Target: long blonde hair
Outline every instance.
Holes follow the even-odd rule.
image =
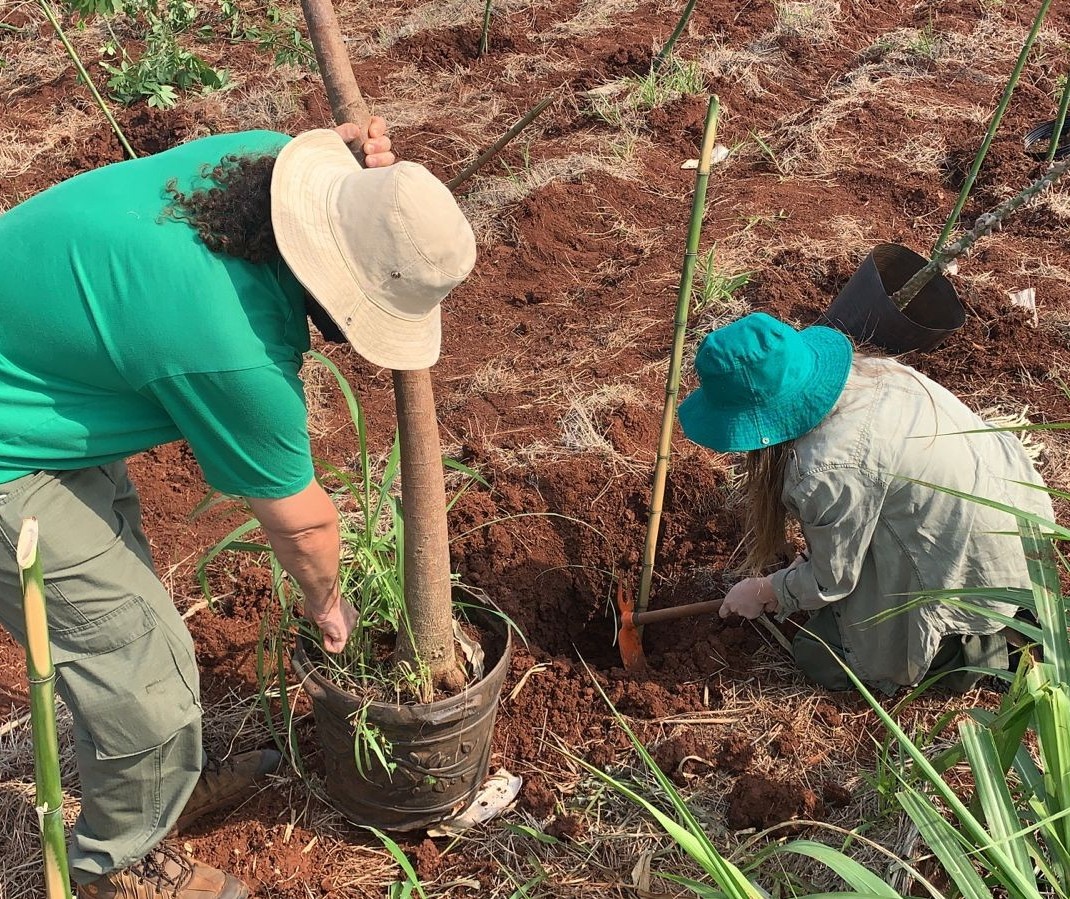
[[[787,442],[745,453],[744,463],[744,489],[746,505],[745,522],[749,546],[743,569],[753,574],[759,574],[772,565],[782,561],[787,539],[787,510],[782,499],[785,471],[791,452],[792,442]]]

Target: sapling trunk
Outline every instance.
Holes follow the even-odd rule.
[[[454,646],[449,552],[443,468],[430,370],[393,371],[402,465],[402,500],[405,528],[405,600],[408,628],[400,626],[397,645],[402,661],[407,661],[418,675],[426,671],[432,682],[421,681],[418,687],[419,699],[430,700],[435,684],[454,692],[464,685],[464,675],[459,667]],[[366,136],[370,114],[357,84],[331,0],[302,0],[302,8],[336,121],[355,123]]]
[[[953,230],[966,203],[980,168],[986,156],[1002,118],[1008,106],[1031,49],[1036,40],[1052,0],[1043,0],[1035,18],[1030,33],[1022,47],[1014,69],[1005,87],[999,104],[993,116],[981,146],[978,151],[952,211],[933,249],[931,256],[934,260],[943,248]]]
[[[976,241],[990,232],[1018,209],[1061,177],[1070,167],[1070,157],[1054,166],[1042,177],[992,211],[979,217],[973,228],[952,244],[946,247],[914,275],[891,298],[899,310],[905,309],[927,284],[953,260],[969,249]]]
[[[720,101],[715,94],[710,100],[705,122],[690,220],[690,224],[676,307],[673,338],[659,442],[651,495],[651,502],[636,611],[643,612],[648,606],[667,474],[682,366],[682,361],[694,271],[697,257],[705,208],[705,201],[716,135]]]
[[[17,545],[16,556],[22,582],[27,664],[30,697],[36,791],[35,802],[41,837],[46,899],[70,899],[71,893],[65,839],[55,704],[55,671],[51,659],[42,570],[38,553],[39,526],[36,518],[24,519]]]

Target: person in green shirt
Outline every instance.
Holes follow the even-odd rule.
[[[241,880],[172,851],[162,841],[168,832],[228,803],[281,764],[278,752],[263,750],[209,763],[202,752],[198,676],[190,635],[156,574],[124,458],[151,447],[184,438],[212,488],[247,499],[285,570],[300,584],[305,614],[321,628],[328,651],[343,649],[356,614],[338,591],[339,533],[336,509],[313,475],[300,368],[312,321],[328,340],[347,342],[371,363],[394,369],[426,368],[437,360],[441,339],[440,302],[474,266],[475,244],[471,229],[446,187],[420,165],[394,161],[382,119],[373,118],[363,145],[363,168],[346,145],[361,138],[355,126],[308,131],[294,138],[264,130],[207,136],[159,154],[102,167],[59,184],[0,214],[0,309],[0,624],[25,642],[14,547],[23,518],[38,517],[58,687],[71,712],[82,798],[69,853],[79,897],[238,899],[249,894]]]

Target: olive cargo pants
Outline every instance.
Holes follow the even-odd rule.
[[[202,768],[199,687],[192,640],[166,589],[154,573],[148,542],[141,528],[140,504],[123,462],[100,467],[60,472],[40,472],[0,485],[0,623],[23,645],[25,640],[20,583],[13,549],[24,517],[36,516],[40,523],[40,555],[46,582],[46,602],[58,691],[71,711],[82,805],[71,839],[70,862],[74,879],[83,883],[136,862],[161,841],[180,814]]]
[[[811,615],[804,627],[793,638],[792,651],[797,666],[808,679],[830,690],[837,691],[854,690],[854,685],[840,663],[846,660],[839,628],[830,605]],[[983,675],[978,673],[957,670],[965,666],[1006,669],[1008,663],[1007,641],[1002,634],[949,636],[944,638],[925,678],[947,672],[938,684],[948,691],[961,693],[973,688]]]

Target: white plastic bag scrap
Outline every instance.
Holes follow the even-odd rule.
[[[711,156],[711,165],[715,165],[719,164],[728,158],[730,151],[728,147],[722,144],[717,144],[713,149]],[[687,159],[681,166],[681,170],[694,170],[698,169],[700,160],[696,159]]]
[[[457,816],[426,831],[429,837],[447,837],[456,835],[472,827],[485,822],[499,815],[513,803],[522,785],[522,778],[512,774],[503,768],[486,780],[470,806]]]
[[[1036,306],[1036,292],[1034,287],[1027,288],[1008,292],[1009,297],[1013,306],[1021,308],[1031,314],[1031,322],[1033,327],[1037,327],[1039,322]]]

